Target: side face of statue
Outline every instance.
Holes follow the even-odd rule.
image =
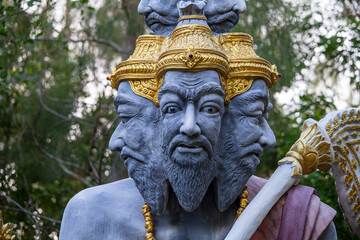
[[[218,206],[220,210],[224,210],[228,208],[230,204],[234,202],[250,177],[254,174],[257,166],[260,162],[259,157],[262,156],[264,149],[273,147],[276,141],[274,134],[267,122],[267,113],[272,110],[272,105],[269,100],[269,92],[268,88],[263,80],[259,79],[254,81],[250,89],[244,93],[237,96],[232,99],[227,107],[222,123],[221,138],[222,146],[220,149],[220,153],[222,160],[222,169],[217,180],[218,184]]]
[[[179,14],[176,6],[179,0],[141,0],[138,6],[138,10],[139,14],[143,15],[146,25],[157,35],[167,36],[171,35],[172,30],[176,27],[178,18],[179,18]]]
[[[110,140],[109,145],[110,150],[115,151],[120,153],[120,157],[124,162],[124,164],[128,171],[129,176],[134,180],[137,187],[142,195],[151,205],[154,212],[162,212],[164,207],[165,193],[164,179],[162,175],[160,156],[160,144],[157,136],[159,129],[159,119],[160,115],[157,108],[154,103],[149,100],[135,94],[132,90],[128,82],[120,82],[118,89],[118,94],[114,100],[114,104],[117,112],[121,120]]]
[[[218,33],[228,32],[232,28],[238,23],[240,14],[246,12],[246,5],[245,0],[209,0],[206,9],[205,13],[208,20],[208,23],[213,32]]]

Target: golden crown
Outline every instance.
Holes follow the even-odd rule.
[[[260,78],[266,81],[268,87],[275,85],[278,74],[275,65],[271,65],[268,61],[257,56],[253,47],[253,40],[250,35],[243,33],[228,33],[220,35],[212,35],[211,29],[207,26],[202,24],[186,24],[178,27],[173,31],[172,36],[167,37],[148,35],[140,36],[137,41],[135,50],[128,60],[121,62],[112,73],[110,77],[112,87],[116,89],[121,81],[128,81],[132,89],[136,94],[144,97],[152,101],[158,106],[157,93],[161,86],[165,72],[170,70],[191,71],[216,70],[219,74],[221,78],[223,88],[226,94],[225,103],[229,103],[232,98],[248,90],[251,86],[254,79]]]

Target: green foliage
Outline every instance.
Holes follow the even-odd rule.
[[[359,48],[360,44],[360,26],[359,3],[355,1],[340,0],[335,2],[336,6],[339,10],[331,17],[331,21],[338,21],[335,25],[336,32],[324,34],[320,34],[320,41],[318,45],[322,48],[322,53],[325,57],[326,61],[323,61],[318,65],[320,72],[324,74],[328,70],[332,76],[339,77],[346,72],[350,79],[350,83],[355,86],[358,91],[360,91],[360,71],[359,73],[360,52]]]
[[[53,0],[42,1],[38,0],[0,1],[0,196],[0,205],[5,221],[16,223],[17,239],[56,239],[62,214],[68,200],[79,191],[89,186],[113,181],[127,176],[126,171],[119,160],[117,154],[112,154],[107,148],[108,141],[117,123],[117,118],[112,105],[113,92],[105,81],[106,76],[117,63],[131,54],[137,37],[144,32],[143,18],[136,13],[138,1],[128,0],[117,1],[107,0],[98,2],[85,0],[66,0],[63,5]],[[318,47],[326,60],[318,64],[316,74],[326,73],[330,69],[335,77],[345,71],[351,71],[350,82],[359,88],[359,51],[359,18],[355,16],[349,2],[345,0],[332,0],[344,7],[342,12],[333,15],[342,23],[335,35],[315,34],[317,29],[323,26],[322,22],[313,20],[316,14],[323,14],[312,9],[309,2],[298,6],[283,0],[247,1],[247,12],[233,31],[249,32],[253,37],[258,55],[277,65],[283,76],[271,93],[284,91],[299,79],[309,80],[302,70],[309,68],[307,61],[317,56],[313,50]],[[267,151],[258,170],[258,174],[268,176],[275,170],[277,160],[281,159],[298,137],[303,120],[311,117],[317,120],[335,108],[331,99],[311,91],[301,96],[301,103],[290,111],[288,106],[280,106],[273,98],[274,110],[269,116],[269,121],[277,137],[277,148]],[[331,178],[325,183],[317,173],[303,179],[304,183],[316,187],[322,200],[336,208],[336,198]],[[336,222],[340,236],[345,239],[350,236],[338,214]],[[329,187],[324,196],[321,184]]]
[[[289,87],[296,76],[304,66],[301,60],[307,57],[304,52],[299,52],[299,43],[297,43],[293,37],[293,35],[301,30],[300,28],[303,23],[298,20],[295,13],[299,10],[287,2],[280,0],[271,0],[267,1],[247,1],[247,13],[240,17],[240,23],[231,31],[238,32],[240,31],[248,33],[253,36],[257,54],[271,62],[272,64],[276,64],[280,73],[282,73],[282,77],[275,87],[275,91],[279,91],[285,86]]]
[[[101,71],[110,72],[110,65],[115,66],[112,60],[127,56],[133,46],[126,45],[127,41],[135,42],[135,35],[141,34],[144,28],[142,24],[138,28],[127,31],[129,22],[142,23],[142,19],[130,19],[135,17],[137,2],[131,0],[131,4],[123,5],[109,1],[100,7],[91,5],[88,1],[80,1],[67,1],[60,25],[54,14],[58,7],[56,1],[2,1],[0,8],[0,173],[0,205],[5,221],[16,223],[17,239],[26,239],[56,238],[60,227],[59,223],[67,202],[74,194],[87,187],[118,179],[124,176],[121,164],[116,163],[117,158],[116,154],[111,154],[107,148],[110,135],[114,130],[116,123],[110,87],[101,87],[107,75],[98,76]],[[95,94],[96,103],[89,103],[87,97]],[[97,32],[116,33],[98,37]],[[102,11],[107,14],[96,14]],[[38,215],[45,216],[38,219]]]

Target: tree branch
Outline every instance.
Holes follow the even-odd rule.
[[[52,218],[37,214],[33,213],[29,211],[23,207],[17,202],[11,198],[6,195],[6,193],[0,190],[0,196],[4,197],[6,200],[17,206],[17,208],[28,215],[29,215],[36,218],[40,218],[54,223],[61,224],[61,221],[53,219]],[[7,208],[10,210],[11,210],[11,208]]]
[[[122,49],[119,45],[112,41],[100,38],[92,37],[90,37],[82,39],[62,38],[63,39],[58,38],[44,37],[39,37],[32,40],[39,41],[57,41],[61,40],[63,42],[72,42],[76,43],[81,42],[93,42],[106,45],[111,47],[117,51],[118,53],[125,54],[130,54],[129,52]]]
[[[101,132],[104,132],[103,129],[106,128],[107,128],[104,134],[103,133],[103,138],[106,139],[108,139],[113,125],[119,117],[117,114],[115,117],[107,122],[102,129]],[[103,144],[103,145],[100,152],[99,166],[98,170],[99,172],[98,174],[100,177],[99,181],[101,185],[102,178],[101,180],[101,176],[103,161],[104,155],[106,148],[107,150],[108,145],[108,141],[105,141]],[[110,125],[109,127],[107,126]]]
[[[85,120],[75,117],[69,118],[61,114],[50,108],[45,104],[43,100],[41,88],[39,86],[38,92],[40,103],[45,110],[54,115],[66,121],[70,121],[75,122],[80,124],[84,124],[86,125],[91,126],[93,125],[85,122],[83,121]]]
[[[93,173],[96,180],[97,184],[100,184],[100,179],[101,173],[102,172],[98,173],[93,164],[91,159],[92,155],[92,150],[95,148],[96,134],[98,127],[99,122],[99,118],[97,115],[95,123],[95,127],[94,127],[92,135],[91,142],[88,153],[88,160],[89,166],[91,169],[92,173]]]
[[[68,169],[68,168],[63,164],[68,162],[54,156],[46,151],[42,148],[37,140],[34,132],[32,132],[33,137],[35,144],[39,150],[51,159],[57,161],[60,166],[65,173],[78,180],[82,182],[89,187],[92,187],[93,185],[83,178],[77,174]]]
[[[122,49],[119,45],[112,41],[100,38],[90,37],[81,39],[63,38],[43,37],[37,37],[39,38],[30,39],[28,40],[37,41],[53,41],[72,42],[76,43],[83,42],[93,42],[106,45],[113,48],[117,52],[123,54],[129,55],[130,53],[131,52]],[[6,42],[10,42],[14,43],[17,42],[17,39],[13,38],[4,38],[0,41]]]

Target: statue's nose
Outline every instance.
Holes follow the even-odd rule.
[[[180,133],[183,134],[187,135],[189,137],[194,137],[199,136],[201,132],[200,128],[197,123],[196,119],[196,115],[195,108],[193,103],[189,103],[187,106],[185,115],[183,121],[182,125],[180,128]]]
[[[275,146],[276,140],[275,136],[267,121],[265,120],[263,120],[261,126],[262,133],[259,139],[259,142],[263,148],[271,148]]]
[[[123,135],[123,131],[125,131],[121,125],[120,124],[114,132],[110,139],[109,144],[109,149],[112,151],[117,152],[121,152],[122,149],[125,145],[125,143],[122,136]]]
[[[151,14],[152,8],[150,6],[150,0],[141,0],[138,6],[138,13],[141,15],[145,15],[145,16],[149,14],[150,12]]]
[[[235,2],[235,6],[234,4],[233,11],[234,11],[238,14],[244,13],[246,10],[246,5],[245,0],[238,0],[236,1]]]

